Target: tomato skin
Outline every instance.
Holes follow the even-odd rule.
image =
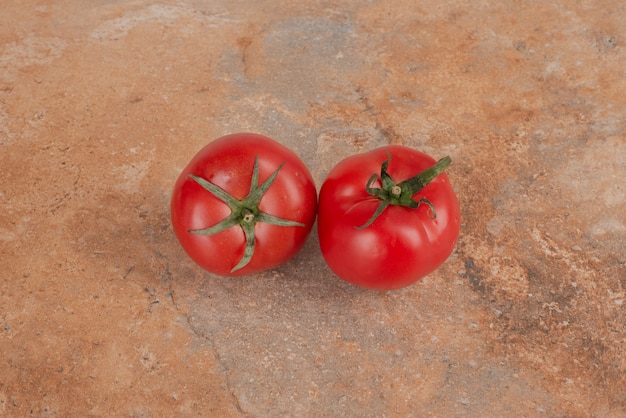
[[[371,289],[388,290],[406,287],[436,270],[452,253],[460,231],[460,210],[458,200],[446,174],[442,173],[412,196],[415,201],[425,198],[431,202],[436,211],[436,218],[432,219],[432,211],[426,203],[414,209],[396,205],[389,205],[372,224],[362,229],[356,228],[365,224],[378,207],[380,200],[367,193],[366,186],[372,175],[380,172],[382,162],[392,157],[387,170],[390,176],[398,182],[408,179],[434,165],[436,161],[426,154],[404,146],[386,146],[361,154],[349,157],[338,163],[329,173],[321,188],[318,209],[318,232],[321,251],[328,265],[337,276],[356,285]]]
[[[225,136],[212,141],[199,151],[181,173],[175,184],[171,200],[170,212],[174,231],[180,243],[191,259],[208,271],[223,276],[237,276],[246,275],[274,268],[288,261],[302,248],[316,218],[317,196],[315,185],[310,172],[296,154],[281,144],[265,136],[249,133],[239,133]],[[239,270],[231,271],[243,257],[246,241],[242,226],[236,225],[213,235],[199,235],[188,231],[208,228],[220,222],[230,214],[231,210],[226,204],[189,177],[190,174],[200,177],[219,187],[237,199],[243,199],[250,191],[255,158],[258,158],[259,183],[263,182],[284,162],[274,181],[259,203],[259,209],[265,213],[304,224],[304,226],[279,226],[258,221],[254,227],[256,242],[254,253],[249,263]]]

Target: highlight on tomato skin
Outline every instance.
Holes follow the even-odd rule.
[[[175,234],[182,247],[192,260],[209,272],[224,276],[243,276],[274,268],[289,261],[303,246],[315,222],[317,210],[317,193],[313,178],[302,160],[291,150],[269,137],[252,133],[238,133],[225,136],[210,142],[197,153],[179,175],[173,189],[170,205],[170,215]]]
[[[411,285],[434,271],[443,264],[453,251],[460,232],[460,209],[457,197],[444,170],[452,163],[449,157],[436,160],[424,153],[408,147],[394,145],[383,147],[343,159],[330,171],[321,188],[319,196],[317,227],[321,252],[330,269],[340,278],[361,287],[379,290],[393,290]]]

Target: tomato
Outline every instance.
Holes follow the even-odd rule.
[[[317,205],[317,192],[310,172],[297,155],[284,146],[265,136],[249,133],[240,133],[225,136],[211,142],[197,153],[179,176],[175,184],[171,200],[171,219],[176,236],[187,254],[199,265],[210,272],[225,276],[237,276],[250,274],[279,266],[294,256],[303,246],[315,220]]]
[[[396,289],[410,285],[437,269],[452,253],[460,231],[460,210],[458,200],[447,176],[443,171],[450,163],[449,157],[436,161],[426,154],[404,146],[386,146],[372,151],[350,157],[338,163],[330,172],[321,187],[318,210],[318,232],[321,251],[328,265],[337,276],[349,282],[367,288],[383,290]]]

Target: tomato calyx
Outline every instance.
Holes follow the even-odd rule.
[[[380,202],[376,210],[366,223],[355,228],[363,229],[371,225],[388,206],[395,205],[416,209],[422,204],[427,204],[430,209],[430,215],[431,219],[436,219],[436,211],[431,201],[424,197],[416,201],[413,196],[432,181],[450,165],[451,161],[449,156],[440,159],[437,163],[416,175],[399,183],[395,182],[392,177],[388,174],[387,170],[392,158],[391,154],[387,152],[388,158],[382,163],[380,175],[373,173],[366,184],[366,190],[368,194],[380,200]],[[378,188],[372,185],[380,178],[382,187]]]
[[[238,225],[242,228],[246,241],[243,257],[236,266],[232,268],[231,273],[245,267],[253,257],[256,242],[255,233],[255,226],[259,221],[279,226],[295,226],[304,227],[305,224],[285,219],[263,212],[259,208],[260,201],[271,186],[285,163],[283,162],[263,183],[259,185],[258,155],[255,159],[249,194],[240,201],[224,190],[203,178],[190,174],[188,176],[231,208],[231,214],[216,224],[204,229],[192,229],[187,232],[202,235],[213,235]]]

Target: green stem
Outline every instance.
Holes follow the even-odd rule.
[[[447,167],[451,164],[451,158],[447,156],[438,161],[436,164],[423,171],[417,175],[398,184],[399,187],[408,192],[412,192],[411,195],[412,195],[420,190],[435,179],[440,174],[444,172]]]
[[[374,174],[370,177],[366,185],[366,190],[368,194],[375,197],[380,200],[379,206],[366,223],[356,228],[363,229],[371,225],[389,205],[394,205],[417,209],[422,204],[427,204],[430,208],[431,218],[435,219],[437,215],[434,205],[428,199],[424,197],[417,201],[412,197],[418,192],[431,182],[444,171],[451,163],[451,158],[447,156],[441,159],[434,165],[424,170],[415,176],[396,184],[392,177],[388,174],[387,170],[392,158],[391,154],[387,151],[388,159],[382,163],[380,177],[382,188],[375,188],[371,186],[379,179],[378,175]]]

